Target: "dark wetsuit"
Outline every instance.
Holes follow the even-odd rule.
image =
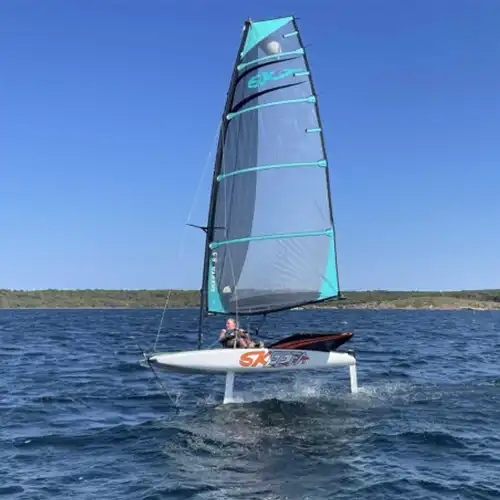
[[[234,330],[226,330],[226,332],[220,342],[224,346],[222,347],[229,348],[238,347],[237,338],[241,338],[244,334],[243,334],[236,329],[232,329]]]
[[[238,340],[243,339],[248,342],[250,339],[248,334],[243,330],[234,329],[230,330],[226,330],[226,331],[220,342],[224,348],[245,348],[242,346],[238,345]],[[254,347],[265,348],[264,343],[259,341],[260,342],[251,342],[248,346]]]

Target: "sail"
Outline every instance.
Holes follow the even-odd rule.
[[[282,310],[339,296],[334,227],[329,186],[328,167],[316,97],[305,52],[296,22],[293,16],[256,22],[248,21],[245,27],[227,98],[215,167],[208,223],[203,291],[205,309],[210,313],[259,314]]]

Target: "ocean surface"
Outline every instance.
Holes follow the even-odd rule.
[[[236,376],[235,391],[241,403],[222,405],[224,376],[159,374],[167,395],[150,370],[140,365],[141,353],[137,344],[147,350],[153,346],[162,311],[151,310],[0,310],[0,498],[21,500],[56,499],[200,499],[365,499],[369,500],[500,499],[500,313],[491,311],[293,311],[275,315],[262,332],[262,338],[278,338],[294,331],[313,329],[354,331],[354,339],[343,347],[357,350],[359,394],[349,394],[347,368],[301,373]],[[168,350],[196,347],[197,310],[169,310],[158,347]],[[224,319],[211,317],[207,345],[212,344]]]

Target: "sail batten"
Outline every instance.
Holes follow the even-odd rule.
[[[296,56],[304,54],[304,50],[305,49],[301,48],[294,51],[281,53],[262,57],[237,65],[238,72],[252,65],[264,62],[271,61],[276,62],[280,62],[280,58],[291,56]]]
[[[327,230],[319,231],[302,232],[294,233],[271,234],[263,235],[251,236],[229,240],[225,240],[211,243],[209,248],[217,248],[221,246],[226,245],[237,243],[241,243],[253,241],[260,241],[265,240],[295,238],[305,237],[320,236],[332,236],[332,229],[325,229]]]
[[[296,99],[292,99],[277,101],[270,102],[256,105],[250,107],[244,108],[238,111],[227,114],[227,119],[229,120],[239,115],[250,111],[254,111],[262,108],[267,107],[286,104],[311,103],[317,102],[315,96],[308,96],[310,97]]]
[[[317,101],[305,52],[295,20],[290,17],[257,22],[247,22],[242,39],[224,112],[224,119],[214,173],[205,258],[206,266],[204,286],[206,293],[205,310],[210,313],[261,314],[322,301],[340,296],[333,221],[328,176],[328,165]]]
[[[224,174],[217,175],[217,180],[220,181],[225,178],[232,176],[249,172],[278,168],[284,168],[307,167],[326,167],[327,165],[326,160],[321,160],[314,162],[290,163],[284,164],[266,165],[262,165],[254,167],[250,167],[246,169],[242,169]]]

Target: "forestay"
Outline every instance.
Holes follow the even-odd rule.
[[[246,23],[227,99],[215,168],[207,233],[203,294],[205,309],[211,313],[263,314],[339,296],[333,217],[329,187],[327,158],[324,146],[317,101],[305,52],[294,17],[260,21]]]

